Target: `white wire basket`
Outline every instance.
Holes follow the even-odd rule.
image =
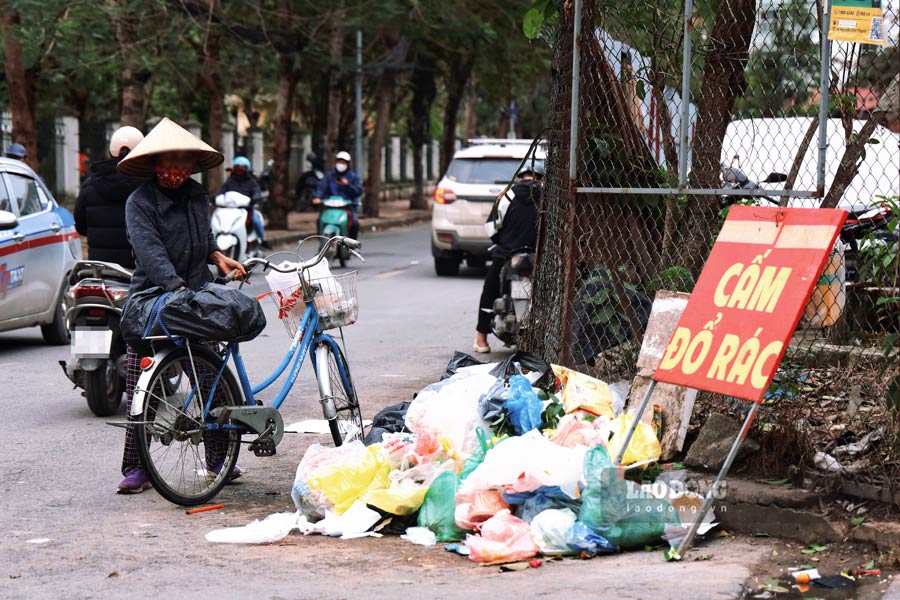
[[[358,271],[350,272],[309,280],[308,286],[312,295],[311,299],[319,315],[320,323],[323,330],[338,328],[354,324],[358,317]],[[278,312],[278,317],[284,325],[289,337],[294,337],[301,323],[309,298],[304,298],[303,286],[299,283],[281,290],[271,292],[266,295],[272,299]]]

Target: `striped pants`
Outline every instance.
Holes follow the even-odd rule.
[[[142,357],[128,346],[126,361],[126,413],[129,421],[140,420],[143,416],[132,417],[131,412],[131,406],[134,392],[141,374],[140,363]],[[208,467],[213,467],[223,463],[227,447],[227,442],[222,435],[210,432],[204,435],[205,456]],[[133,426],[127,426],[121,469],[121,474],[126,475],[133,470],[141,467],[137,445],[138,441]],[[198,369],[198,374],[206,383],[201,387],[202,396],[206,397],[209,391],[213,377],[205,377],[203,372]],[[219,386],[212,403],[213,407],[221,405],[223,398],[221,391],[223,387]],[[201,344],[217,353],[220,349],[218,343],[213,342]],[[186,373],[193,383],[193,373]]]

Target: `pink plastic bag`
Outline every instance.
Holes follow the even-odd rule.
[[[548,436],[551,441],[563,447],[571,448],[580,445],[592,448],[598,445],[606,446],[606,440],[598,425],[609,420],[604,417],[599,417],[592,422],[585,421],[573,414],[569,414],[560,419],[556,430]]]
[[[468,535],[466,542],[470,552],[470,559],[484,565],[488,565],[519,561],[528,559],[538,554],[538,549],[531,536],[531,529],[528,523],[512,515],[508,509],[504,509],[481,525],[481,535]]]
[[[456,497],[456,504],[455,519],[458,526],[463,529],[470,530],[476,529],[478,525],[486,521],[503,509],[508,509],[509,505],[502,499],[500,490],[476,490],[465,493],[458,493]]]

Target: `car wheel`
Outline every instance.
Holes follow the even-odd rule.
[[[440,276],[456,276],[459,272],[461,259],[456,258],[434,257],[435,273]]]
[[[58,299],[52,323],[41,325],[41,333],[46,343],[53,345],[64,345],[69,344],[70,338],[65,317],[65,307],[62,301]]]

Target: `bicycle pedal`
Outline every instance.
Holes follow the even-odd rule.
[[[274,439],[270,437],[263,437],[257,439],[250,443],[249,448],[257,457],[268,457],[276,455],[276,445]]]

